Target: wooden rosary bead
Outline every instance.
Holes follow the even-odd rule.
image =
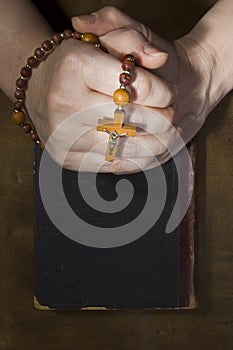
[[[130,101],[130,94],[126,89],[122,89],[120,88],[116,90],[115,91],[113,95],[113,100],[116,105],[121,106],[126,106]]]
[[[24,102],[22,101],[16,101],[14,104],[14,110],[21,111],[23,110],[24,106]]]
[[[128,54],[124,56],[123,61],[127,61],[128,60],[134,62],[135,62],[135,59],[133,55],[129,54]]]
[[[26,95],[24,90],[16,90],[14,95],[16,99],[24,100],[26,96]]]
[[[91,33],[84,33],[81,37],[81,41],[88,43],[95,44],[97,44],[99,42],[98,38],[95,34]]]
[[[57,33],[55,33],[52,38],[53,42],[58,45],[63,41],[63,39],[61,35]]]
[[[16,86],[21,89],[26,87],[27,85],[27,81],[20,78],[16,81]]]
[[[127,86],[131,83],[132,79],[131,75],[127,73],[121,73],[119,78],[120,84],[125,85],[123,86]]]
[[[126,60],[125,60],[122,65],[122,69],[125,71],[132,71],[134,69],[135,65],[134,61]]]
[[[26,120],[26,116],[24,112],[13,112],[12,115],[12,119],[15,124],[19,125],[24,124],[25,120]]]
[[[81,40],[82,36],[82,34],[76,31],[74,32],[73,33],[73,38],[79,40]]]
[[[40,49],[42,48],[37,48],[34,53],[34,55],[38,58],[36,59],[40,59],[46,54]]]
[[[105,160],[108,162],[113,162],[117,153],[118,144],[119,138],[124,137],[134,137],[136,134],[136,125],[125,124],[124,121],[126,112],[124,107],[130,102],[130,93],[126,87],[131,83],[132,79],[131,72],[129,72],[129,69],[133,71],[134,63],[134,57],[131,55],[126,55],[124,58],[123,67],[125,71],[119,75],[120,86],[121,87],[114,91],[113,96],[113,100],[117,107],[114,112],[114,118],[112,123],[110,123],[104,119],[100,119],[97,126],[97,131],[101,131],[107,133],[109,136],[108,143],[105,155]]]
[[[121,84],[120,88],[115,91],[113,95],[113,101],[114,101],[116,105],[121,106],[124,111],[123,107],[127,105],[130,101],[130,94],[128,90],[126,88],[132,81],[132,77],[130,73],[131,71],[132,73],[134,66],[135,68],[135,61],[134,56],[133,56],[129,54],[123,57],[124,62],[123,60],[122,67],[124,71],[124,72],[120,74],[119,79],[120,84]]]
[[[16,84],[15,98],[18,100],[13,104],[14,111],[11,116],[14,123],[21,126],[25,133],[30,133],[31,139],[39,144],[42,149],[44,148],[40,141],[36,131],[32,129],[31,125],[25,122],[26,118],[26,114],[22,111],[25,107],[25,102],[26,94],[24,90],[26,89],[28,83],[28,79],[31,77],[33,68],[37,67],[40,63],[42,58],[52,50],[55,46],[61,44],[64,38],[66,40],[72,38],[85,42],[93,44],[99,44],[98,37],[94,34],[90,33],[86,33],[82,34],[76,31],[74,33],[70,30],[66,30],[61,34],[55,33],[50,40],[46,40],[42,43],[41,47],[37,48],[34,52],[34,56],[29,57],[27,60],[27,64],[21,69],[21,73],[20,78],[17,79]],[[121,100],[122,100],[121,104],[126,104],[127,96],[123,97],[118,97],[119,105]]]
[[[22,127],[25,133],[30,133],[32,129],[31,125],[26,123],[25,124],[24,123]]]
[[[39,141],[39,138],[36,132],[32,131],[34,132],[31,132],[31,137],[32,141],[36,142]]]
[[[67,29],[67,30],[64,31],[63,34],[65,40],[70,39],[72,36],[72,31]]]
[[[27,61],[28,65],[33,68],[37,66],[38,64],[38,60],[34,57],[29,57]]]
[[[42,48],[46,51],[50,51],[53,47],[53,43],[52,45],[51,41],[47,40],[42,43]]]
[[[31,76],[32,72],[30,68],[25,66],[25,68],[24,66],[21,70],[21,76],[25,78],[29,78]]]

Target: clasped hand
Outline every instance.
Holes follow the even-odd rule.
[[[97,12],[87,16],[74,17],[72,21],[74,29],[83,32],[92,32],[98,35],[101,43],[110,54],[105,53],[91,45],[72,40],[64,41],[46,60],[38,69],[33,76],[30,84],[28,109],[42,142],[46,143],[50,136],[54,134],[53,142],[48,152],[56,162],[68,169],[79,170],[84,158],[88,154],[87,160],[81,170],[120,173],[129,173],[152,168],[159,162],[163,163],[171,157],[170,151],[175,143],[178,132],[186,144],[196,134],[204,122],[209,112],[218,101],[220,97],[213,93],[211,83],[216,79],[214,74],[216,66],[210,55],[211,47],[202,47],[192,40],[191,36],[187,35],[171,44],[161,38],[144,25],[132,19],[113,7],[106,7]],[[136,58],[137,63],[136,72],[136,78],[132,85],[131,95],[133,104],[145,106],[154,113],[133,113],[129,122],[146,126],[135,138],[123,139],[119,149],[119,155],[113,163],[108,163],[104,161],[105,152],[108,135],[96,131],[97,118],[94,113],[80,113],[76,120],[76,128],[73,133],[79,131],[80,137],[72,145],[66,155],[65,160],[61,156],[64,152],[66,140],[70,138],[72,131],[65,122],[73,115],[99,105],[103,105],[104,116],[104,104],[112,102],[112,93],[119,86],[118,78],[121,68],[120,56],[127,53],[132,53]],[[161,124],[161,118],[166,122]]]

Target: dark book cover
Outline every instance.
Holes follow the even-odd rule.
[[[197,307],[194,286],[194,195],[183,218],[184,203],[181,204],[180,187],[191,195],[191,185],[194,175],[193,170],[188,168],[181,151],[177,156],[163,165],[145,172],[127,175],[81,173],[81,190],[80,188],[79,173],[63,169],[53,162],[47,154],[36,147],[35,152],[35,257],[34,261],[35,285],[35,306],[40,309],[48,310],[52,309],[61,310],[77,309],[86,310],[130,309],[176,309]],[[133,190],[131,199],[124,208],[115,207],[115,210],[99,210],[88,202],[93,182],[100,197],[109,208],[116,198],[127,195],[127,189]],[[40,167],[42,155],[49,160],[52,172]],[[60,189],[56,182],[57,173],[61,173],[63,197],[59,195]],[[71,230],[73,214],[79,218],[75,227],[77,238]],[[167,232],[168,223],[172,221],[171,216],[178,226]],[[194,165],[195,161],[193,145],[188,149]],[[107,241],[99,239],[102,228]],[[42,183],[43,176],[47,177],[45,187]],[[117,185],[124,179],[122,187]],[[72,212],[69,218],[67,211]],[[166,187],[165,197],[163,185]],[[66,204],[62,203],[65,197]],[[149,192],[153,194],[150,199]],[[87,194],[85,199],[85,188]]]

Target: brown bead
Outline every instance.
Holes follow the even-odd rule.
[[[72,37],[72,31],[67,29],[67,30],[64,31],[63,34],[65,40],[66,40]]]
[[[124,56],[123,61],[128,61],[126,60],[133,61],[134,63],[135,59],[134,56],[130,54],[128,54]]]
[[[19,88],[25,88],[27,85],[27,81],[20,78],[16,81],[16,86]]]
[[[24,102],[20,101],[16,101],[14,104],[14,110],[16,110],[21,111],[24,107]]]
[[[122,69],[125,71],[132,71],[134,69],[135,65],[136,64],[132,61],[127,60],[125,61],[124,61],[122,65]]]
[[[73,33],[73,38],[79,40],[81,39],[82,35],[82,34],[76,31]]]
[[[32,129],[31,127],[32,126],[26,123],[25,124],[24,123],[22,127],[25,133],[30,133]]]
[[[97,44],[99,42],[98,38],[95,34],[91,33],[84,33],[81,38],[82,41],[85,42],[93,44]]]
[[[63,39],[60,34],[56,33],[55,33],[52,38],[53,42],[58,45],[63,41]]]
[[[15,93],[15,97],[18,99],[24,100],[26,95],[24,90],[16,90]]]
[[[26,120],[26,116],[25,113],[21,112],[13,112],[12,115],[12,119],[15,124],[19,125],[24,124],[25,120]]]
[[[31,137],[32,141],[36,142],[39,141],[39,138],[36,132],[33,131],[31,134]]]
[[[37,66],[38,62],[38,60],[34,57],[29,57],[27,62],[30,67],[32,67],[32,68]]]
[[[29,78],[31,76],[32,72],[30,68],[28,67],[23,67],[21,70],[21,76],[25,78]]]
[[[35,56],[39,59],[40,59],[46,54],[39,48],[37,48],[34,53]]]
[[[119,79],[119,80],[121,84],[126,86],[130,84],[132,80],[132,78],[130,74],[126,73],[121,73]]]
[[[124,106],[128,104],[130,101],[130,93],[125,89],[120,89],[120,88],[116,90],[113,95],[113,99],[115,103],[116,104],[120,106]]]
[[[49,51],[53,48],[53,44],[48,40],[47,40],[42,43],[42,47],[45,51]]]

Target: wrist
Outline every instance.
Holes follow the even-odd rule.
[[[25,0],[11,0],[5,1],[6,0],[0,2],[0,38],[1,50],[0,63],[1,67],[0,88],[7,94],[9,98],[14,99],[14,83],[18,76],[20,69],[25,63],[29,55],[33,53],[35,48],[48,37],[52,34],[52,29],[37,10],[31,1]]]
[[[175,42],[175,46],[178,45],[179,49],[179,55],[183,56],[182,59],[186,62],[180,80],[186,81],[186,86],[182,88],[190,93],[197,96],[202,103],[197,107],[201,112],[201,114],[207,116],[210,112],[232,88],[232,74],[228,66],[223,61],[221,57],[214,47],[204,36],[205,35],[200,36],[198,31],[192,30],[190,33]]]
[[[219,86],[221,90],[224,90],[225,95],[233,89],[233,67],[232,63],[233,49],[233,43],[232,36],[227,34],[224,29],[221,28],[221,25],[207,18],[202,24],[195,27],[188,35],[191,39],[195,41],[207,52],[208,56],[208,62],[212,67],[213,73]]]

